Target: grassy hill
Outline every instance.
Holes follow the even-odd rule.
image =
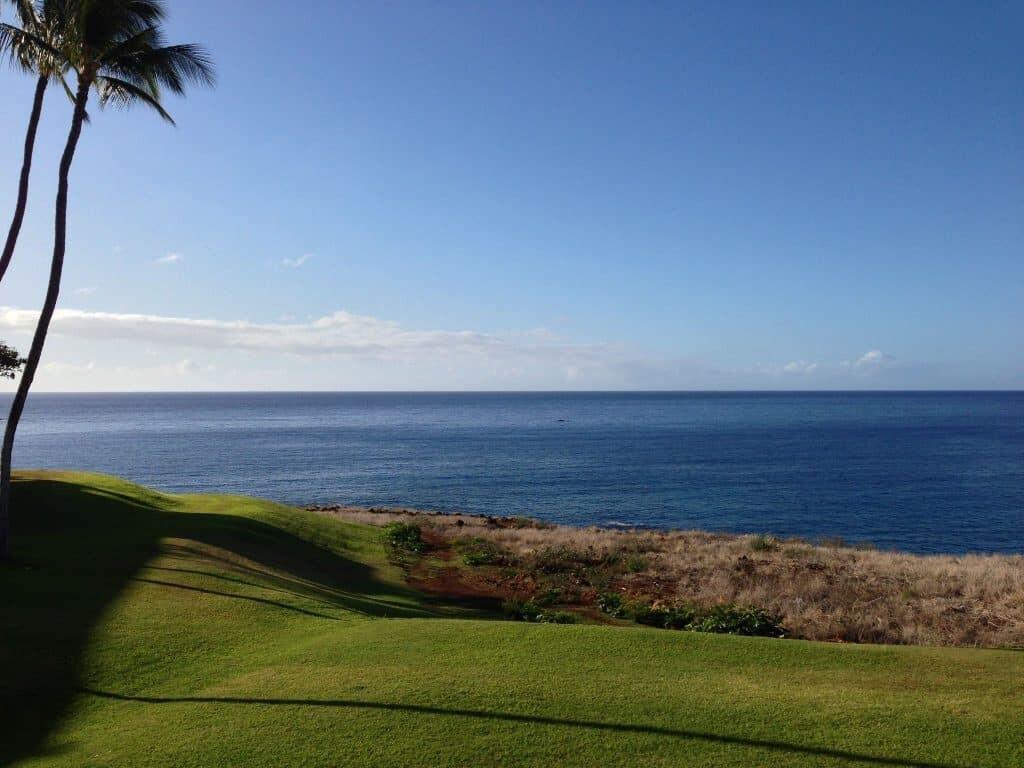
[[[405,586],[401,573],[387,562],[379,529],[251,499],[219,496],[170,496],[108,477],[74,473],[21,473],[15,486],[15,563],[0,568],[0,763],[33,766],[188,766],[743,765],[1019,766],[1024,763],[1024,652],[849,646],[616,627],[537,625],[501,621],[479,609],[428,600]]]

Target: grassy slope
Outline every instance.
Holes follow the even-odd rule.
[[[377,530],[247,498],[161,495],[112,478],[71,473],[22,473],[15,492],[15,565],[0,569],[0,764],[148,766],[531,765],[1024,765],[1024,652],[849,646],[700,635],[640,628],[533,625],[465,618],[456,608],[428,603],[402,585],[401,574],[387,564]]]

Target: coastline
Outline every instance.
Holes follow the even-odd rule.
[[[788,637],[838,642],[981,647],[1024,648],[1024,555],[986,554],[948,555],[886,551],[829,540],[817,542],[759,534],[738,534],[590,526],[581,528],[529,519],[413,509],[322,504],[305,507],[321,514],[381,526],[398,523],[419,528],[427,549],[422,557],[400,558],[408,582],[419,589],[443,595],[532,604],[612,623],[632,619],[640,621],[686,609],[710,610],[719,605],[756,609],[777,618]]]
[[[1020,552],[1020,456],[1024,454],[1024,395],[1002,393],[759,393],[610,393],[217,394],[55,395],[42,399],[27,417],[17,454],[19,466],[81,467],[125,477],[172,492],[247,494],[294,504],[346,502],[368,505],[414,504],[430,509],[504,515],[527,514],[576,526],[617,521],[645,527],[680,527],[814,537],[835,535],[917,553],[978,551],[1011,553]]]

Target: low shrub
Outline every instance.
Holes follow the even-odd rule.
[[[597,596],[596,601],[598,606],[603,613],[616,618],[624,616],[625,612],[623,601],[621,595],[614,593],[602,593]]]
[[[568,564],[574,569],[583,568],[608,570],[609,572],[622,570],[630,559],[637,557],[641,560],[634,560],[634,564],[642,562],[644,569],[647,565],[647,560],[642,556],[632,552],[625,551],[619,547],[611,547],[607,549],[597,548],[591,545],[585,546],[562,545],[539,551],[548,559]]]
[[[385,537],[387,544],[397,550],[419,554],[426,550],[426,543],[423,539],[420,526],[415,524],[396,522],[384,526]]]
[[[481,538],[468,538],[454,541],[456,549],[462,552],[464,562],[470,566],[506,565],[512,563],[512,558],[495,543]]]
[[[551,588],[535,598],[535,602],[541,606],[550,606],[564,601],[564,597],[563,590],[558,588]]]
[[[533,554],[533,565],[536,570],[546,573],[559,573],[573,570],[587,562],[586,553],[576,548],[564,545],[541,548]]]
[[[541,608],[531,600],[525,600],[517,598],[508,598],[503,602],[502,609],[504,614],[510,618],[520,621],[534,622],[537,621],[542,612]]]
[[[537,619],[541,623],[566,624],[573,624],[578,623],[579,618],[576,614],[566,611],[554,611],[556,612],[542,613]]]
[[[694,606],[687,604],[681,604],[668,609],[667,608],[664,627],[667,629],[683,630],[691,628],[693,624],[697,619],[699,614]]]
[[[632,614],[633,620],[641,624],[661,628],[665,628],[668,615],[668,611],[663,608],[656,608],[650,605],[640,605],[633,609]]]
[[[694,631],[737,635],[771,637],[782,637],[786,634],[779,618],[762,609],[751,606],[738,606],[730,604],[724,604],[713,607],[691,623],[688,628]]]
[[[714,633],[753,636],[782,637],[786,634],[779,618],[757,607],[726,604],[703,610],[687,602],[671,606],[654,606],[646,604],[635,605],[629,613],[635,622],[659,628]]]
[[[689,604],[661,607],[656,607],[641,604],[632,610],[633,619],[639,623],[660,628],[681,630],[690,629],[693,622],[700,618],[697,610]]]
[[[750,549],[756,552],[765,552],[774,551],[778,546],[778,540],[774,536],[763,534],[759,534],[750,537],[749,541]]]
[[[627,570],[632,573],[640,573],[647,570],[649,563],[647,558],[642,555],[634,553],[627,556],[625,563]]]
[[[571,624],[578,623],[579,619],[577,615],[567,611],[545,611],[535,602],[531,600],[524,600],[517,598],[510,598],[503,603],[503,611],[506,616],[515,620],[536,623]]]

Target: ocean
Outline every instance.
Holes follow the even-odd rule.
[[[239,493],[300,504],[340,502],[533,517],[562,523],[768,533],[780,536],[831,537],[920,553],[1024,552],[1024,392],[877,393],[347,393],[33,394],[22,422],[15,451],[15,467],[73,468],[108,472],[167,491]]]

